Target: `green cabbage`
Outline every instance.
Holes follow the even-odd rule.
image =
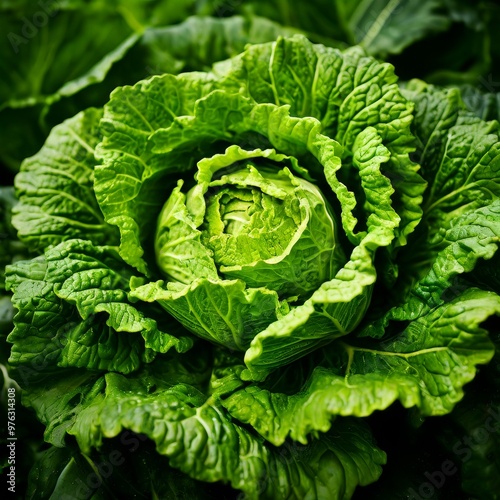
[[[313,44],[300,35],[248,47],[239,55],[215,65],[211,71],[157,76],[114,90],[103,110],[88,109],[54,128],[41,151],[24,162],[15,182],[19,202],[14,209],[13,223],[22,241],[39,256],[7,266],[6,281],[17,309],[10,361],[27,403],[46,427],[45,440],[69,451],[56,456],[84,469],[80,455],[102,454],[110,446],[126,446],[129,434],[141,436],[146,455],[161,456],[166,478],[180,470],[187,491],[201,481],[226,483],[249,498],[351,498],[356,487],[377,481],[386,459],[364,418],[397,402],[425,417],[448,414],[463,397],[463,387],[475,377],[478,365],[490,362],[496,347],[482,324],[500,311],[499,291],[469,281],[476,264],[494,257],[500,233],[500,156],[497,124],[483,122],[457,104],[458,94],[413,81],[400,91],[391,65],[376,61],[357,46],[343,51]],[[162,492],[161,472],[151,465],[152,482]]]

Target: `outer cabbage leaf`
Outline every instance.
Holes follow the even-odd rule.
[[[423,3],[413,0],[370,0],[355,3],[344,0],[318,0],[313,3],[302,0],[296,1],[292,6],[285,2],[275,1],[253,0],[241,3],[228,0],[212,0],[211,3],[216,13],[223,15],[242,13],[248,16],[258,15],[267,17],[283,24],[304,30],[310,39],[326,44],[328,40],[316,39],[321,36],[327,37],[353,45],[360,44],[371,54],[383,59],[392,54],[396,54],[425,36],[445,30],[451,22],[443,13],[443,2],[434,0]]]
[[[92,401],[95,396],[101,393],[105,386],[105,382],[102,372],[78,368],[55,368],[49,363],[42,360],[35,363],[21,365],[13,368],[13,374],[22,386],[26,388],[23,394],[23,404],[34,409],[38,418],[46,427],[44,436],[46,442],[58,447],[64,447],[67,443],[67,430],[73,425],[76,415]],[[173,357],[168,353],[163,357],[158,357],[147,365],[147,370],[143,366],[138,373],[144,386],[150,390],[159,384],[169,387],[179,384],[185,384],[199,391],[205,391],[212,370],[210,349],[194,347],[193,357]]]
[[[500,200],[495,200],[492,204],[458,217],[453,220],[448,231],[442,231],[436,237],[436,246],[445,248],[439,252],[428,273],[415,287],[412,291],[412,296],[429,306],[439,303],[460,292],[460,287],[455,287],[454,279],[458,275],[473,271],[479,259],[489,260],[497,253],[500,236],[500,226],[499,222],[500,206]],[[407,300],[410,307],[412,299]]]
[[[460,85],[459,87],[465,107],[470,111],[483,120],[500,120],[500,93],[494,91],[495,87],[490,85],[486,80],[486,90],[484,91],[470,84]]]
[[[103,79],[114,61],[121,58],[131,44],[128,40],[123,47],[117,48],[132,34],[132,30],[120,13],[106,7],[101,3],[74,5],[64,5],[64,3],[43,3],[16,10],[7,9],[2,11],[2,26],[6,36],[0,48],[2,55],[1,65],[5,78],[0,85],[0,96],[1,108],[31,106],[37,102],[53,101],[68,92],[81,90],[83,82],[87,85]],[[49,71],[50,65],[56,60],[65,71]],[[112,37],[96,27],[104,24],[108,26]],[[75,41],[75,33],[82,35]],[[18,71],[8,71],[15,66]]]
[[[412,246],[402,249],[398,256],[399,269],[404,269],[392,292],[394,303],[399,303],[416,281],[427,274],[439,250],[445,247],[444,232],[454,224],[457,217],[489,205],[499,197],[500,141],[496,122],[484,122],[464,109],[458,89],[439,89],[418,80],[414,80],[405,85],[403,92],[405,96],[415,102],[416,115],[413,128],[417,141],[416,157],[422,166],[422,175],[428,182],[430,187],[425,194],[423,205],[423,220],[415,234]]]
[[[93,448],[102,448],[108,439],[130,431],[149,438],[156,444],[157,453],[169,457],[170,465],[179,469],[193,478],[210,482],[223,481],[244,492],[248,498],[309,497],[350,498],[357,484],[368,484],[378,478],[385,456],[373,443],[367,428],[362,423],[348,420],[338,422],[338,434],[328,434],[306,446],[290,445],[277,450],[229,417],[219,402],[216,393],[208,398],[192,386],[181,384],[171,386],[165,383],[161,368],[154,374],[154,362],[149,369],[129,378],[111,372],[97,380],[68,373],[65,379],[50,380],[51,390],[47,391],[43,384],[28,394],[25,401],[35,407],[41,419],[50,425],[45,436],[52,442],[60,442],[64,432],[75,436],[82,451],[89,454]],[[59,392],[67,395],[61,403]],[[222,384],[220,391],[226,390]]]
[[[73,443],[69,443],[63,448],[52,446],[39,454],[30,472],[27,496],[38,498],[57,498],[74,497],[75,493],[81,497],[106,498],[110,495],[126,497],[133,494],[139,497],[150,493],[151,497],[180,499],[188,497],[198,500],[217,499],[216,492],[212,493],[209,485],[202,485],[169,466],[166,458],[160,456],[142,439],[127,431],[115,440],[108,440],[100,451],[85,455]]]
[[[113,247],[94,247],[89,241],[69,240],[47,251],[45,255],[29,261],[22,261],[7,268],[7,285],[14,293],[12,300],[18,311],[15,317],[15,328],[7,340],[13,343],[10,360],[11,364],[24,366],[23,382],[36,375],[39,366],[84,367],[95,370],[110,370],[127,373],[138,369],[142,362],[152,361],[156,352],[165,352],[172,347],[182,352],[192,347],[192,339],[186,336],[177,337],[159,330],[156,321],[146,316],[127,302],[126,293],[131,271],[121,260]],[[141,332],[142,337],[133,334]]]
[[[500,202],[497,200],[489,206],[462,215],[454,219],[450,229],[441,231],[437,240],[437,246],[441,250],[429,249],[435,256],[427,267],[427,273],[412,285],[406,293],[403,300],[399,299],[396,305],[378,317],[365,322],[356,334],[359,338],[367,336],[382,339],[390,339],[407,321],[413,321],[425,316],[434,308],[442,306],[458,297],[467,290],[479,287],[498,294],[495,265],[498,260],[498,249],[500,230],[499,220]],[[478,302],[477,307],[482,308],[482,304]]]
[[[225,346],[231,349],[245,350],[256,335],[279,317],[282,311],[287,313],[288,309],[287,304],[281,305],[276,292],[262,288],[246,289],[243,281],[237,280],[214,281],[201,278],[193,281],[189,286],[172,286],[166,289],[163,281],[151,283],[135,288],[133,282],[130,298],[150,302],[157,302],[189,330],[200,337]]]
[[[39,498],[47,498],[53,497],[63,498],[77,494],[82,495],[88,492],[92,492],[94,498],[104,497],[106,488],[98,472],[95,476],[95,484],[100,483],[94,488],[88,488],[82,478],[89,479],[95,472],[95,465],[87,456],[69,448],[51,447],[41,453],[30,472],[27,495]]]
[[[247,18],[251,19],[258,15],[279,23],[287,27],[291,27],[305,31],[306,36],[313,41],[327,44],[324,37],[335,40],[338,45],[345,46],[340,41],[345,39],[344,27],[339,21],[334,4],[328,0],[318,0],[313,4],[300,0],[296,2],[293,6],[285,2],[275,1],[254,0],[243,2],[235,2],[228,0],[206,0],[205,5],[205,11],[212,12],[212,15],[220,17],[233,16],[240,14]]]
[[[400,95],[392,65],[382,64],[369,57],[358,47],[340,51],[306,43],[303,38],[296,36],[291,38],[281,39],[275,43],[252,46],[235,58],[215,65],[214,72],[224,78],[224,84],[237,90],[244,86],[246,92],[258,103],[289,104],[291,116],[314,117],[321,122],[324,133],[339,142],[344,148],[343,163],[349,164],[358,135],[367,127],[374,127],[391,154],[384,171],[396,189],[393,198],[396,210],[402,219],[397,232],[396,246],[404,245],[408,234],[412,232],[421,218],[420,202],[426,184],[417,173],[418,167],[409,160],[408,154],[414,150],[414,140],[410,130],[413,106]]]
[[[500,194],[498,186],[500,175],[500,142],[498,136],[498,122],[483,122],[478,118],[465,115],[461,115],[457,121],[456,125],[449,130],[446,141],[443,146],[446,152],[443,156],[439,172],[435,176],[424,207],[426,214],[426,220],[439,219],[435,222],[446,226],[449,219],[459,214],[485,205],[498,198]],[[461,168],[456,169],[459,163]]]
[[[472,212],[463,214],[452,221],[451,227],[447,230],[442,230],[436,237],[436,246],[441,249],[435,252],[436,256],[427,270],[427,274],[417,281],[407,295],[403,303],[391,309],[381,318],[366,326],[359,335],[383,336],[384,329],[391,320],[404,321],[417,318],[433,307],[437,306],[455,297],[471,285],[456,280],[466,273],[472,272],[483,258],[486,263],[496,255],[500,239],[500,201],[497,200],[490,205]],[[491,289],[495,289],[495,282],[493,278]]]
[[[455,89],[441,90],[419,81],[411,81],[403,92],[416,104],[415,132],[418,142],[417,154],[422,167],[422,173],[431,186],[426,194],[423,207],[424,211],[424,221],[432,225],[431,231],[448,224],[457,215],[487,205],[500,196],[499,188],[500,172],[500,141],[498,137],[498,122],[485,122],[465,110],[459,91]]]
[[[53,129],[42,149],[34,156],[24,161],[20,172],[15,179],[16,192],[20,201],[14,211],[13,223],[18,231],[19,238],[32,250],[41,251],[47,247],[72,238],[92,239],[95,244],[112,244],[117,242],[116,230],[105,222],[101,211],[97,203],[93,189],[94,168],[96,163],[94,156],[94,150],[99,138],[98,127],[102,114],[101,110],[89,109],[64,122]]]
[[[71,99],[77,93],[82,101],[82,91],[105,80],[112,66],[123,57],[138,38],[122,15],[102,2],[72,4],[48,1],[22,6],[18,4],[15,9],[3,7],[0,19],[0,29],[5,35],[0,45],[0,70],[4,77],[0,83],[0,128],[3,139],[0,149],[0,159],[14,170],[18,170],[19,164],[26,156],[34,154],[40,147],[52,126],[87,106]],[[103,94],[94,94],[87,105],[100,105],[107,95]],[[59,108],[53,105],[68,97],[71,98]],[[108,26],[105,30],[98,28],[103,25]],[[116,83],[125,83],[123,78]]]
[[[350,2],[345,0],[336,1],[339,13],[351,34],[353,44],[358,44],[365,48],[367,52],[382,58],[386,58],[388,54],[397,54],[420,39],[431,34],[445,30],[450,24],[449,19],[442,14],[442,2],[435,0],[428,1],[423,4],[417,0],[373,0],[357,3]]]
[[[440,415],[450,412],[463,395],[462,386],[474,379],[477,364],[489,363],[494,353],[494,346],[488,337],[488,332],[479,325],[492,315],[500,315],[500,298],[495,294],[471,288],[453,301],[434,308],[410,323],[407,328],[393,339],[378,345],[364,346],[340,340],[323,350],[327,363],[316,368],[300,392],[291,396],[272,392],[257,385],[251,385],[228,396],[223,403],[233,417],[252,426],[269,441],[278,446],[282,444],[288,435],[305,444],[310,433],[325,432],[332,426],[332,418],[338,415],[363,417],[386,408],[398,399],[404,407],[418,407],[422,415]]]
[[[170,26],[158,26],[145,29],[137,47],[148,66],[154,74],[166,73],[177,74],[183,71],[191,71],[210,70],[212,64],[238,54],[244,50],[247,43],[255,44],[273,41],[279,36],[290,36],[300,31],[295,29],[282,26],[264,17],[254,16],[247,18],[241,16],[221,17],[197,16],[190,17],[181,23]]]
[[[13,307],[10,300],[10,295],[5,288],[5,266],[17,260],[27,257],[28,252],[24,245],[18,240],[15,229],[12,224],[12,211],[17,202],[14,193],[14,189],[10,187],[0,187],[0,335],[7,334],[12,328],[12,321],[14,313]]]

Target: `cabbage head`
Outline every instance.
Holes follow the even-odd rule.
[[[496,181],[475,179],[496,162],[498,135],[464,110],[443,120],[445,103],[457,96],[414,81],[402,92],[390,64],[378,62],[356,46],[343,51],[313,44],[299,34],[270,43],[249,46],[240,55],[214,65],[211,71],[159,75],[113,91],[103,109],[88,109],[54,128],[41,151],[24,162],[15,182],[19,200],[12,223],[34,257],[7,267],[7,285],[14,293],[16,312],[10,361],[24,390],[24,399],[46,427],[45,439],[57,447],[68,446],[72,435],[82,454],[100,453],[108,442],[124,447],[131,432],[155,443],[154,455],[168,458],[159,476],[151,476],[151,484],[161,485],[178,468],[185,481],[223,482],[250,498],[350,498],[357,486],[377,481],[386,459],[363,418],[398,401],[425,416],[447,414],[463,396],[462,387],[474,377],[477,365],[491,360],[494,347],[480,323],[500,310],[500,300],[494,291],[456,280],[495,253],[499,206]],[[444,142],[454,137],[456,149]]]

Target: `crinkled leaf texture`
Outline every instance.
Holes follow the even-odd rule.
[[[450,220],[462,213],[487,205],[500,196],[500,142],[498,138],[498,122],[485,122],[466,110],[458,89],[442,90],[417,80],[408,83],[403,92],[409,98],[416,103],[415,133],[418,140],[417,154],[422,167],[422,173],[431,186],[425,196],[423,209],[425,214],[424,221],[436,228],[448,226]]]
[[[404,270],[393,292],[399,303],[414,283],[423,278],[433,264],[439,251],[446,246],[446,231],[463,223],[457,221],[460,216],[470,213],[473,218],[475,211],[494,204],[500,196],[500,144],[497,122],[485,122],[466,110],[458,89],[441,89],[418,80],[412,80],[403,86],[403,94],[415,103],[415,117],[413,128],[417,141],[415,156],[421,165],[421,173],[430,186],[424,194],[422,221],[414,235],[412,245],[402,249],[398,256],[399,268]],[[466,272],[473,270],[477,255],[474,248],[469,257],[473,263]],[[436,279],[445,274],[436,266],[435,273]],[[452,259],[446,266],[454,263]]]
[[[376,410],[383,410],[398,399],[405,407],[417,406],[424,416],[447,414],[463,396],[462,386],[471,381],[476,373],[476,365],[489,362],[494,354],[494,347],[488,337],[488,332],[478,326],[493,314],[500,315],[500,298],[494,293],[472,289],[448,304],[438,307],[414,321],[393,341],[374,346],[362,346],[345,341],[332,343],[323,353],[331,361],[327,366],[316,368],[300,392],[291,396],[269,391],[254,384],[231,395],[223,403],[234,417],[253,426],[267,439],[277,445],[282,444],[287,436],[305,443],[310,431],[327,431],[332,425],[332,417],[339,415],[368,416]]]
[[[379,320],[369,322],[358,334],[358,338],[337,341],[321,351],[323,357],[316,358],[318,365],[298,393],[289,396],[254,383],[222,400],[225,406],[234,417],[250,424],[275,445],[280,445],[289,435],[294,439],[304,443],[311,432],[329,430],[335,415],[364,416],[385,408],[398,399],[406,408],[416,406],[423,416],[448,414],[463,397],[463,387],[475,377],[478,364],[488,363],[494,355],[495,348],[488,331],[481,326],[490,316],[500,316],[500,298],[496,293],[472,287],[465,282],[457,282],[455,278],[473,270],[479,259],[491,259],[497,250],[500,236],[500,202],[496,201],[491,205],[456,218],[451,228],[442,234],[443,247],[427,274],[416,284],[403,304],[392,308]],[[367,335],[380,338],[380,342],[362,340]]]
[[[41,151],[23,162],[21,171],[15,178],[16,193],[20,201],[15,209],[13,223],[18,231],[19,238],[32,250],[40,252],[48,246],[73,238],[91,239],[95,244],[117,244],[116,229],[105,222],[93,190],[93,179],[95,163],[94,150],[99,140],[98,126],[103,110],[89,109],[53,128]]]
[[[398,401],[406,408],[415,407],[423,417],[451,413],[480,365],[491,361],[495,349],[483,322],[500,313],[500,298],[493,290],[470,285],[464,276],[495,255],[500,237],[496,124],[487,124],[455,108],[453,90],[444,95],[414,83],[404,91],[416,103],[416,148],[429,189],[410,158],[415,148],[411,131],[413,104],[402,96],[390,65],[378,63],[357,47],[343,52],[312,44],[300,36],[248,47],[241,55],[217,65],[212,72],[159,76],[114,91],[103,113],[91,109],[56,128],[44,149],[25,165],[17,186],[25,210],[19,210],[14,221],[27,244],[44,255],[7,267],[7,286],[14,292],[15,328],[9,337],[17,379],[26,389],[24,399],[46,426],[46,441],[64,447],[70,433],[85,454],[130,431],[146,436],[171,465],[197,480],[228,483],[251,498],[351,498],[355,487],[377,480],[385,459],[361,419]],[[289,262],[280,254],[250,261],[244,252],[231,252],[244,263],[219,260],[212,223],[227,222],[246,234],[248,193],[241,193],[252,184],[251,200],[263,200],[291,220],[331,221],[344,253],[333,266],[314,275],[318,284],[295,293],[275,277],[269,287],[257,286],[270,260]],[[386,291],[385,266],[392,266],[399,301],[394,307],[368,310],[373,292]],[[305,203],[307,185],[297,178],[315,183],[326,203]],[[284,234],[275,240],[295,258],[313,246],[309,235],[296,255]],[[218,219],[205,216],[216,203],[228,210]],[[293,192],[298,203],[279,204]],[[425,229],[417,227],[424,215]],[[417,251],[412,268],[411,252]]]
[[[273,43],[251,46],[242,54],[217,66],[212,73],[190,73],[177,76],[167,75],[115,90],[106,106],[101,124],[103,140],[96,149],[101,164],[95,168],[95,193],[107,223],[118,226],[121,235],[120,254],[124,260],[149,277],[154,271],[150,255],[145,253],[155,219],[177,179],[189,179],[200,163],[215,154],[229,154],[228,143],[248,152],[272,148],[295,164],[298,175],[309,177],[325,185],[324,196],[339,205],[342,228],[354,247],[346,264],[330,277],[300,305],[280,305],[264,291],[253,292],[253,300],[269,299],[267,324],[250,327],[242,340],[241,326],[234,325],[227,304],[221,311],[209,304],[204,289],[222,286],[219,295],[241,304],[248,302],[238,281],[231,285],[212,270],[207,282],[194,280],[184,287],[167,283],[134,284],[131,298],[158,302],[193,332],[237,348],[251,344],[246,356],[247,378],[263,379],[271,371],[354,329],[368,306],[372,287],[377,275],[374,264],[375,250],[380,247],[396,248],[404,244],[421,217],[420,203],[425,184],[417,173],[418,166],[409,160],[413,140],[410,131],[412,105],[400,95],[391,66],[377,62],[356,48],[343,52],[310,43],[304,37],[296,36]],[[200,222],[183,227],[192,234],[188,259],[194,254],[205,270],[209,268],[210,256],[203,256],[195,230]],[[214,325],[222,330],[213,336]],[[202,185],[201,170],[196,181]]]
[[[18,311],[15,317],[15,328],[8,338],[13,345],[9,362],[14,365],[22,365],[22,383],[36,376],[40,366],[78,367],[127,373],[137,370],[143,362],[150,362],[158,352],[165,352],[174,347],[182,353],[191,347],[192,339],[186,335],[178,337],[159,330],[155,321],[127,302],[126,292],[132,271],[120,258],[114,247],[94,247],[90,242],[81,240],[68,240],[46,251],[45,255],[29,261],[21,261],[7,268],[7,284],[14,294],[12,300]]]
[[[496,200],[492,204],[477,210],[466,213],[452,220],[451,227],[447,230],[443,229],[435,237],[439,248],[427,269],[426,274],[409,290],[401,304],[390,309],[380,318],[364,326],[358,334],[360,336],[382,337],[385,329],[391,321],[404,321],[416,319],[434,307],[444,304],[468,289],[472,285],[459,279],[468,273],[472,273],[480,262],[487,266],[493,257],[498,256],[497,252],[500,239],[500,200]],[[494,279],[484,287],[497,292],[495,288],[496,281]]]
[[[159,364],[152,362],[149,369],[127,377],[113,372],[99,378],[72,371],[66,373],[64,378],[50,379],[35,385],[26,397],[26,402],[36,408],[41,419],[48,424],[46,440],[60,446],[65,432],[74,435],[82,451],[89,454],[93,447],[102,448],[104,440],[118,436],[124,430],[146,436],[155,443],[157,452],[168,457],[170,465],[197,479],[210,482],[223,481],[244,492],[247,498],[320,498],[347,499],[351,497],[356,486],[372,482],[379,477],[386,456],[373,443],[370,433],[362,422],[346,419],[337,421],[337,432],[327,434],[305,446],[292,443],[277,449],[232,419],[220,404],[216,392],[209,399],[194,387],[181,383],[168,386],[168,363]]]
[[[5,336],[13,327],[12,321],[14,313],[9,294],[5,289],[5,266],[17,260],[28,257],[28,252],[25,246],[21,243],[17,237],[16,231],[12,224],[12,211],[18,202],[15,197],[14,190],[12,187],[0,187],[0,335]]]

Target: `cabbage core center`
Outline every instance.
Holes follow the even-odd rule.
[[[217,194],[208,197],[205,221],[202,231],[202,241],[213,253],[216,264],[224,266],[244,265],[282,255],[298,228],[299,218],[292,216],[292,205],[298,208],[298,202],[294,203],[289,200],[284,201],[261,192],[259,189],[244,189],[232,187],[222,188]]]

